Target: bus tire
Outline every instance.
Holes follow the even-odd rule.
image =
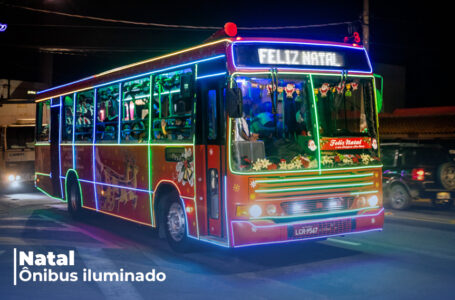
[[[81,219],[83,215],[83,210],[81,204],[81,193],[79,185],[77,181],[77,179],[71,178],[67,184],[67,198],[68,212],[73,219]]]
[[[187,235],[187,225],[185,211],[179,197],[170,196],[164,204],[163,218],[166,237],[167,240],[172,249],[178,252],[188,252],[190,249],[190,243],[189,239]]]

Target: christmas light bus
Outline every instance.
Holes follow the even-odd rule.
[[[190,48],[118,68],[39,92],[37,98],[36,187],[47,195],[67,202],[69,213],[76,218],[86,209],[159,228],[160,237],[165,237],[175,249],[185,249],[192,239],[225,247],[239,247],[320,239],[334,236],[382,230],[384,215],[382,200],[381,163],[379,158],[378,125],[376,98],[378,93],[367,52],[359,45],[291,39],[227,37]]]

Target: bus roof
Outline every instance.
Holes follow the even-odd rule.
[[[282,38],[250,38],[237,37],[235,38],[226,38],[209,42],[164,55],[152,58],[135,63],[119,67],[65,84],[37,92],[37,98],[36,102],[44,101],[71,93],[88,89],[111,82],[121,81],[126,78],[146,73],[150,74],[154,71],[159,71],[174,66],[191,64],[202,61],[222,55],[226,56],[228,63],[228,67],[231,71],[242,70],[249,70],[266,69],[271,67],[266,65],[258,67],[236,65],[235,61],[240,60],[235,57],[233,45],[239,45],[239,49],[242,44],[259,45],[263,45],[268,48],[278,45],[282,48],[285,47],[298,47],[300,46],[311,47],[324,50],[329,48],[334,49],[349,49],[360,50],[365,53],[370,70],[360,72],[371,74],[372,72],[371,65],[365,50],[362,46],[351,44],[323,41]],[[303,70],[308,70],[308,68],[300,67],[293,67]],[[338,72],[344,71],[342,70],[331,70]]]

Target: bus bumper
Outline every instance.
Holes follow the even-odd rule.
[[[276,222],[272,220],[232,220],[231,225],[232,239],[231,246],[236,247],[242,247],[258,245],[271,244],[323,239],[333,236],[340,236],[366,232],[382,230],[384,219],[384,208],[374,210],[348,217],[334,217],[314,220],[286,222]]]

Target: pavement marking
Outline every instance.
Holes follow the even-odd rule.
[[[105,245],[106,247],[111,248],[119,248],[121,247],[109,241],[91,233],[88,231],[79,227],[75,226],[62,222],[53,219],[43,215],[39,215],[43,218],[54,222],[63,226],[74,230],[86,235],[99,242]]]
[[[17,229],[30,230],[49,231],[75,231],[69,228],[55,227],[51,227],[33,226],[13,225],[0,225],[0,229]]]
[[[91,269],[93,273],[94,272],[119,272],[121,267],[117,267],[104,253],[102,249],[91,249],[81,248],[77,247],[78,254],[82,259],[87,269]],[[132,283],[127,281],[120,282],[105,282],[91,281],[96,283],[107,300],[108,299],[117,299],[121,300],[128,299],[143,299],[134,287]]]
[[[353,246],[360,246],[361,244],[362,243],[353,242],[342,240],[332,238],[328,238],[327,241],[339,243]]]
[[[399,219],[403,219],[419,221],[434,223],[445,224],[453,225],[455,224],[455,220],[452,220],[442,221],[438,219],[426,218],[419,218],[400,216],[395,216],[391,218]]]

